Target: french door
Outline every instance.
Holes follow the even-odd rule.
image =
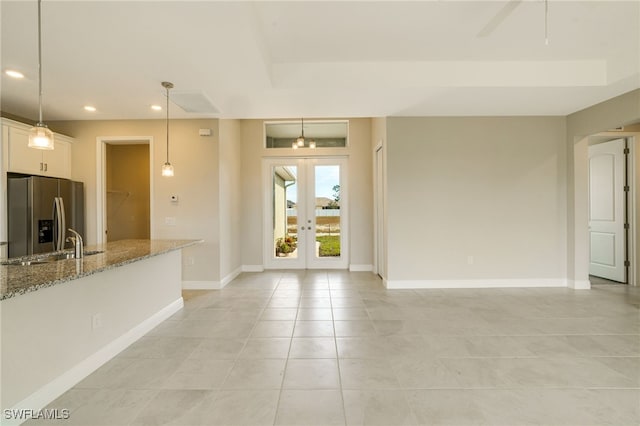
[[[270,158],[264,160],[264,234],[264,264],[267,269],[346,269],[348,265],[348,235],[346,158]]]

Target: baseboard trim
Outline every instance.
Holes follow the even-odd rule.
[[[220,281],[198,281],[193,280],[189,281],[182,281],[182,290],[214,290],[222,288]]]
[[[263,265],[242,265],[241,270],[243,272],[264,272],[265,269]]]
[[[562,279],[483,279],[481,280],[383,280],[385,287],[389,289],[432,289],[479,288],[537,288],[568,287],[567,281]]]
[[[354,272],[369,272],[373,271],[373,265],[369,264],[350,264],[349,267],[349,271]]]
[[[591,284],[589,280],[568,280],[567,285],[567,287],[577,290],[587,290],[591,289]]]
[[[187,290],[218,290],[223,288],[244,271],[242,267],[238,267],[238,268],[230,273],[226,276],[220,281],[200,281],[194,280],[182,281],[182,289]]]
[[[85,378],[162,322],[181,309],[184,305],[183,297],[180,297],[119,337],[39,389],[15,405],[9,410],[40,410]],[[29,419],[11,420],[2,418],[1,425],[6,426],[18,425]]]
[[[233,271],[223,278],[220,283],[220,288],[224,287],[232,281],[238,276],[242,273],[242,267],[239,267]]]

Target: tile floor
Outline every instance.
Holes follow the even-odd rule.
[[[186,291],[184,308],[51,404],[50,408],[70,408],[70,420],[50,423],[57,425],[550,425],[639,425],[640,419],[640,290],[622,285],[595,286],[590,292],[565,289],[386,290],[373,274],[333,271],[276,272],[242,275],[221,291]],[[31,425],[45,425],[43,420],[27,423]]]
[[[612,284],[616,285],[623,284],[623,283],[610,280],[604,278],[598,277],[591,275],[589,275],[589,280],[593,286],[594,285]]]

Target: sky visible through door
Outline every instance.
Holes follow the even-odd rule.
[[[333,189],[334,185],[339,185],[340,178],[339,173],[339,166],[320,166],[316,169],[315,182],[315,189],[316,197],[323,197],[333,199],[335,195]],[[297,204],[297,183],[288,188],[287,199]]]

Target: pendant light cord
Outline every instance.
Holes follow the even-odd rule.
[[[160,84],[166,89],[166,144],[166,148],[167,152],[166,157],[166,163],[164,164],[169,164],[169,90],[175,86],[170,82],[165,81]]]
[[[167,117],[166,122],[166,157],[167,155],[166,163],[169,163],[169,87],[167,84],[166,88],[167,100],[166,113]]]
[[[304,140],[304,119],[302,116],[301,121],[301,135]]]
[[[42,52],[41,21],[41,0],[38,0],[38,69],[39,91],[39,124],[41,124],[43,120],[42,105],[42,55],[41,50]]]
[[[545,45],[548,45],[549,43],[548,32],[548,19],[549,15],[548,8],[548,0],[545,0],[544,4],[545,6]]]

